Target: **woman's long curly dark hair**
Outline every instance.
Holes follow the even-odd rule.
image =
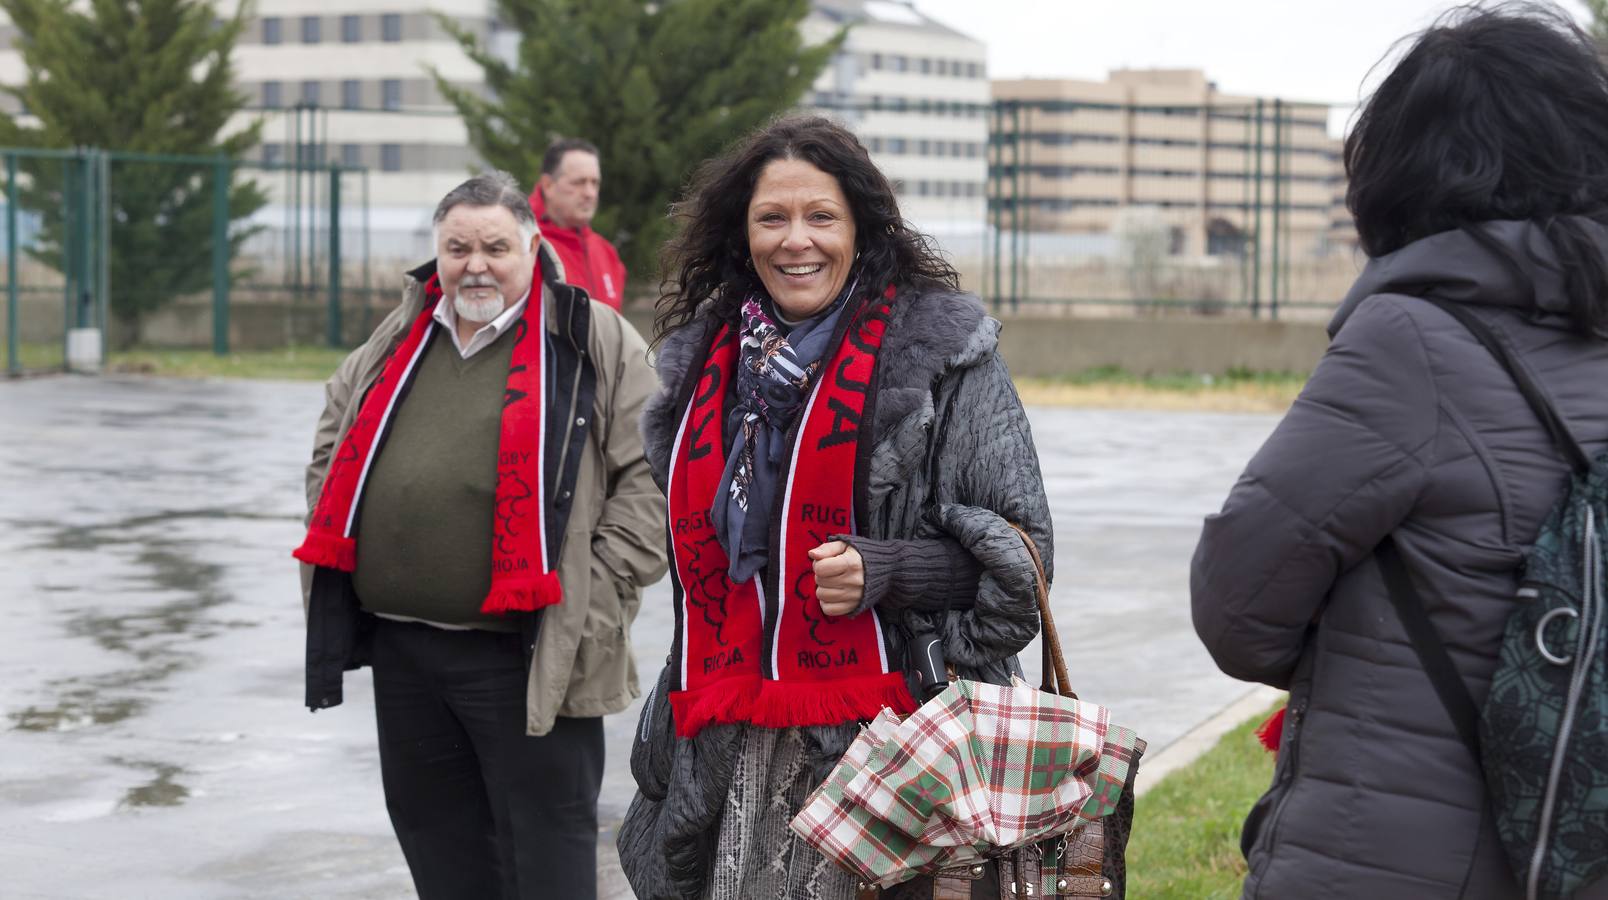
[[[1374,258],[1436,233],[1460,229],[1486,244],[1475,225],[1488,220],[1526,220],[1537,224],[1551,240],[1564,280],[1573,325],[1581,334],[1602,333],[1608,326],[1608,261],[1588,220],[1608,225],[1608,75],[1596,45],[1564,12],[1551,5],[1520,2],[1456,8],[1420,36],[1367,102],[1345,144],[1344,157],[1348,179],[1347,204],[1354,217],[1363,249]]]
[[[852,132],[824,117],[791,116],[778,119],[740,140],[732,150],[701,165],[683,199],[671,209],[680,231],[661,251],[661,270],[666,275],[660,286],[655,342],[694,319],[704,301],[712,301],[711,313],[723,320],[735,320],[744,297],[762,288],[759,277],[749,263],[747,208],[761,173],[773,160],[804,160],[834,178],[847,198],[856,228],[857,269],[862,285],[959,288],[959,274],[940,255],[930,240],[901,219],[893,187]]]

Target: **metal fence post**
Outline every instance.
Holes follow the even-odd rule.
[[[74,170],[70,156],[62,158],[63,187],[61,200],[63,216],[62,231],[62,254],[61,269],[63,277],[63,329],[61,349],[64,365],[67,358],[67,334],[75,327],[74,310],[74,275],[76,271],[75,253],[81,252],[76,240],[77,232],[74,210]]]
[[[103,347],[110,347],[110,286],[111,226],[112,218],[111,214],[112,172],[110,151],[100,150],[97,154],[97,167],[99,174],[98,214],[100,239],[95,276],[96,277],[100,324],[103,334]]]
[[[992,146],[992,157],[989,167],[989,182],[993,187],[993,253],[991,258],[993,265],[993,289],[991,298],[992,304],[997,311],[1002,306],[1002,228],[1004,220],[1003,203],[1003,174],[1001,170],[1003,162],[1003,101],[995,101],[992,108],[993,126],[990,130],[989,141]]]
[[[1033,200],[1034,194],[1032,152],[1033,114],[1035,107],[1029,106],[1027,110],[1026,131],[1018,136],[1025,142],[1024,163],[1028,202],[1025,210],[1022,237],[1022,279],[1021,294],[1030,300],[1032,296],[1030,262],[1032,258],[1031,241],[1033,230]]]
[[[341,171],[338,165],[330,165],[329,210],[326,220],[329,234],[328,259],[328,331],[327,338],[330,348],[342,347],[341,272],[340,222],[341,186]]]
[[[229,190],[231,177],[230,164],[226,158],[220,158],[214,164],[212,248],[213,296],[213,352],[220,357],[229,353],[230,335],[229,220]]]
[[[1262,274],[1261,264],[1263,236],[1262,232],[1263,142],[1264,100],[1257,97],[1255,116],[1255,204],[1252,279],[1250,309],[1252,318],[1259,318]]]
[[[1012,227],[1011,250],[1012,257],[1010,306],[1013,313],[1019,311],[1020,297],[1018,280],[1021,263],[1020,241],[1021,235],[1021,184],[1022,164],[1021,149],[1022,139],[1020,109],[1020,103],[1013,102],[1011,107],[1012,131],[1012,202],[1011,219]]]
[[[7,270],[8,372],[14,376],[21,372],[19,322],[17,211],[17,157],[15,153],[7,153],[5,158],[6,178],[6,226]]]
[[[1270,315],[1276,319],[1279,301],[1281,261],[1281,199],[1285,180],[1283,150],[1283,129],[1284,105],[1281,99],[1275,98],[1273,102],[1274,111],[1273,134],[1273,161],[1272,258],[1269,298],[1270,302]]]
[[[92,192],[94,188],[92,174],[92,151],[86,148],[81,150],[77,162],[80,170],[79,217],[78,231],[80,251],[77,260],[77,294],[76,318],[79,329],[92,327],[91,315],[93,298],[91,284],[93,234],[92,227]]]

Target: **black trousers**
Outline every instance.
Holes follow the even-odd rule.
[[[560,718],[548,736],[526,736],[526,670],[519,635],[451,630],[381,619],[374,637],[372,660],[382,776],[388,811],[421,900],[590,900],[596,896],[597,804],[605,760],[601,718]]]

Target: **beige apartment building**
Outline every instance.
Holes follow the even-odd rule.
[[[1172,256],[1235,256],[1250,252],[1259,212],[1263,254],[1273,253],[1274,209],[1278,212],[1279,251],[1293,261],[1351,252],[1350,221],[1337,202],[1344,192],[1339,140],[1330,136],[1330,106],[1223,94],[1200,70],[1116,70],[1103,82],[1056,79],[993,80],[993,100],[1005,101],[995,124],[991,151],[1000,177],[993,186],[1008,229],[1013,208],[1027,231],[1110,235],[1136,208],[1162,220],[1170,228]]]

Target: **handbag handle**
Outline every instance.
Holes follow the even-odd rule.
[[[1078,699],[1076,694],[1071,688],[1061,643],[1050,606],[1048,584],[1040,551],[1031,537],[1022,527],[1013,523],[1008,523],[1020,536],[1032,560],[1035,572],[1035,590],[1041,624],[1042,677],[1041,690],[1071,699]]]

